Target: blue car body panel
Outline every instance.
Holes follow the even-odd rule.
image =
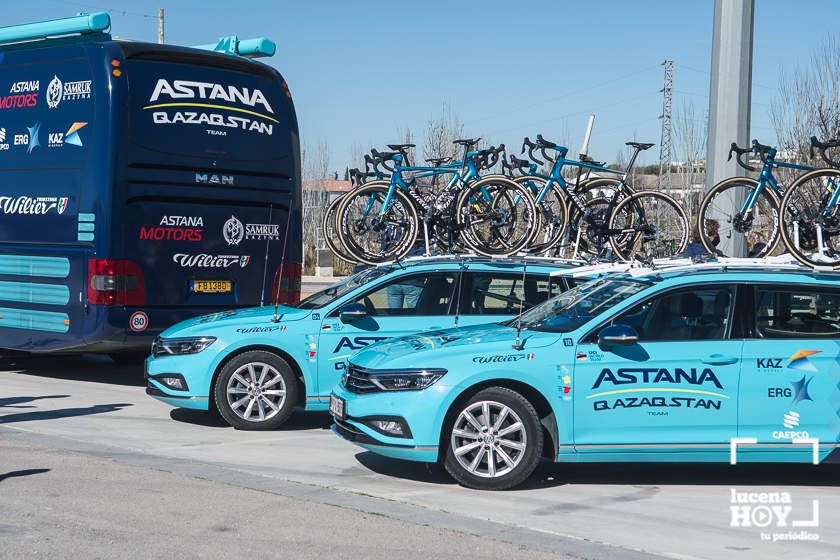
[[[592,337],[622,312],[630,314],[656,297],[681,289],[699,293],[712,287],[727,286],[739,295],[732,312],[742,312],[748,296],[780,287],[802,292],[826,290],[829,309],[804,310],[792,322],[830,321],[836,330],[840,303],[837,276],[810,272],[695,272],[657,275],[644,289],[596,315],[571,332],[522,331],[520,344],[515,347],[516,330],[513,326],[491,325],[417,334],[374,344],[352,356],[351,365],[366,370],[401,370],[443,368],[448,372],[426,390],[353,393],[340,383],[332,393],[344,400],[345,418],[337,420],[335,432],[371,451],[387,456],[424,461],[439,461],[442,431],[453,403],[479,386],[502,385],[538,393],[550,407],[542,424],[554,432],[556,461],[729,461],[735,437],[737,461],[776,461],[805,462],[822,461],[838,447],[840,428],[840,337],[802,335],[765,339],[755,336],[730,336],[720,340],[647,341],[603,350]],[[370,428],[359,418],[384,415],[403,418],[412,437],[388,437]]]

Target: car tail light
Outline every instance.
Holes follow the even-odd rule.
[[[271,297],[271,304],[281,304],[292,305],[297,304],[300,300],[300,296],[302,267],[300,263],[283,263],[275,271]]]
[[[146,304],[144,284],[141,271],[137,263],[127,260],[89,259],[88,264],[88,300],[90,304],[136,306]]]

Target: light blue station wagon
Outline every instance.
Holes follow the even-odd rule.
[[[721,262],[616,273],[578,286],[503,324],[472,326],[400,337],[366,347],[352,357],[342,383],[334,389],[330,407],[335,419],[334,431],[340,436],[378,454],[403,459],[443,463],[450,474],[464,486],[499,490],[517,485],[530,476],[542,456],[557,461],[832,462],[840,457],[840,275],[793,266]]]
[[[549,276],[576,263],[541,258],[507,259],[455,257],[451,258],[418,258],[365,270],[301,301],[297,306],[263,307],[216,313],[181,322],[163,332],[155,341],[146,365],[147,394],[173,406],[205,410],[215,408],[228,423],[240,429],[272,429],[288,420],[295,406],[302,405],[308,410],[327,410],[331,388],[337,383],[352,353],[383,339],[410,333],[505,320],[517,314],[521,304],[526,310],[569,288],[571,279]]]

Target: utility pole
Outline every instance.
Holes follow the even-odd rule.
[[[706,190],[725,178],[745,175],[735,160],[727,161],[731,143],[736,142],[742,146],[748,145],[750,133],[753,32],[754,0],[715,0],[712,59],[711,71],[707,152]],[[721,236],[719,248],[724,254],[734,256],[747,256],[746,237],[732,229],[733,216],[739,211],[746,194],[733,189],[732,196],[713,218],[719,221]]]
[[[663,94],[663,106],[662,113],[660,117],[662,121],[661,128],[660,153],[659,184],[659,191],[665,191],[670,197],[672,188],[671,177],[672,155],[672,103],[674,68],[674,60],[665,60],[662,64],[664,67],[664,84],[661,91]]]
[[[163,45],[164,41],[164,8],[159,6],[158,13],[158,43]]]

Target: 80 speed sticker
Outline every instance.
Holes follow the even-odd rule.
[[[133,313],[130,317],[129,322],[130,330],[134,332],[142,332],[146,330],[148,326],[149,320],[147,314],[141,311],[138,311]]]

